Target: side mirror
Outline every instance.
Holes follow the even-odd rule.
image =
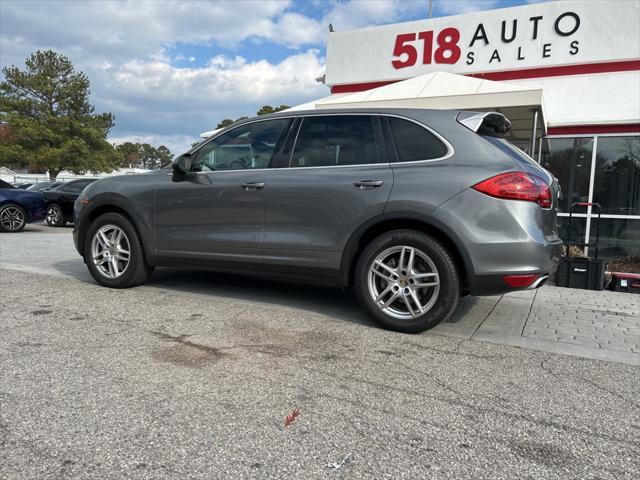
[[[192,164],[193,160],[190,154],[182,154],[175,159],[172,165],[173,177],[173,181],[179,181],[183,180],[185,176],[191,169]]]
[[[183,173],[188,173],[191,169],[192,163],[192,159],[191,154],[182,154],[175,159],[173,164],[174,168],[176,168]]]

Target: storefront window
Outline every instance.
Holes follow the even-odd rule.
[[[640,137],[630,137],[599,137],[597,142],[593,200],[601,205],[603,209],[603,213],[619,215],[640,215]]]
[[[598,225],[597,210],[592,211],[589,238],[585,240],[587,219],[583,216],[573,218],[570,239],[568,233],[568,213],[571,202],[590,202],[589,189],[592,183],[591,201],[602,205],[602,214],[606,216],[600,222],[599,257],[608,259],[611,270],[637,272],[640,265],[640,184],[640,136],[614,136],[598,135],[595,156],[594,177],[590,183],[591,164],[595,137],[558,138],[543,138],[540,156],[540,163],[558,178],[562,192],[559,204],[558,231],[561,238],[578,242],[587,241],[595,244]],[[585,214],[588,210],[578,206],[573,214]],[[590,249],[588,254],[593,255],[594,251]]]
[[[559,138],[543,139],[540,159],[541,165],[549,170],[559,181],[562,190],[559,206],[560,212],[568,212],[571,204],[577,202],[587,202],[589,193],[589,183],[593,145],[593,138],[589,137],[582,138]]]
[[[616,219],[604,218],[600,227],[600,255],[605,258],[612,259],[634,257],[640,257],[640,220],[628,219]],[[591,228],[591,242],[595,242],[596,236],[596,219],[592,219]]]
[[[571,233],[568,229],[569,223],[569,217],[563,216],[557,218],[558,236],[565,241],[571,241],[579,243],[585,242],[586,218],[584,217],[573,217],[571,220]],[[584,251],[584,246],[578,247],[580,252]],[[576,255],[576,251],[572,251],[572,255]]]

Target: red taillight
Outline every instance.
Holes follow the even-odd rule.
[[[483,181],[473,186],[475,190],[496,198],[511,200],[516,200],[531,201],[537,203],[543,208],[550,208],[552,204],[551,188],[541,178],[524,172],[508,172],[496,176]]]
[[[503,281],[510,287],[515,288],[521,288],[528,287],[534,283],[540,276],[537,274],[525,274],[523,275],[506,275],[502,276]]]

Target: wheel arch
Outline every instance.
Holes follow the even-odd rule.
[[[140,238],[147,261],[149,261],[150,255],[150,246],[145,235],[143,233],[143,229],[138,219],[129,207],[125,202],[115,201],[112,200],[108,202],[96,203],[90,207],[87,211],[83,213],[78,230],[78,245],[84,246],[87,231],[89,227],[98,217],[107,213],[117,213],[122,215],[130,221]]]
[[[475,275],[471,258],[466,248],[460,239],[451,228],[434,218],[419,215],[411,212],[404,213],[384,214],[373,219],[359,227],[352,235],[348,241],[341,260],[340,274],[342,283],[349,286],[353,284],[355,269],[360,255],[368,243],[376,237],[386,232],[399,229],[412,229],[431,235],[443,244],[451,254],[462,279],[461,289],[465,293],[471,293],[475,291]]]

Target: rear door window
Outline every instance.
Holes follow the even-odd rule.
[[[448,151],[447,146],[434,134],[422,126],[411,121],[395,117],[387,117],[387,121],[395,144],[399,162],[407,162],[436,159],[444,157]]]
[[[323,115],[317,116],[304,117],[299,131],[290,166],[294,168],[305,167],[343,166],[379,163],[373,115]]]

